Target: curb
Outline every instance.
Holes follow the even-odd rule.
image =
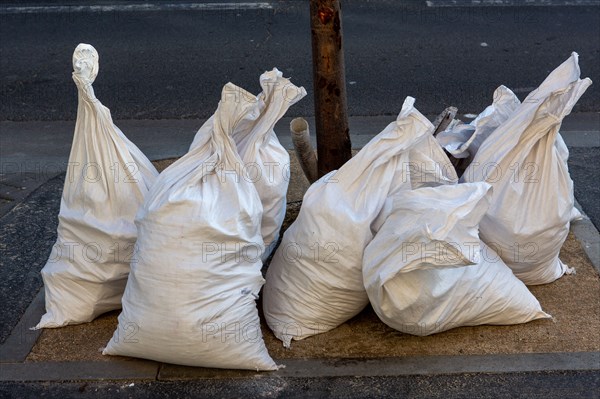
[[[41,334],[42,330],[31,330],[30,328],[36,325],[45,312],[45,304],[44,287],[42,287],[31,303],[27,308],[25,312],[19,321],[5,341],[0,347],[0,368],[2,368],[2,363],[7,363],[24,362],[37,340]]]
[[[121,360],[102,362],[46,362],[4,363],[0,364],[1,382],[20,382],[77,381],[120,380],[155,380],[160,364],[155,362],[139,360]]]
[[[575,206],[581,213],[583,217],[582,219],[575,221],[571,223],[571,228],[577,240],[581,245],[584,251],[590,260],[598,274],[600,274],[600,233],[583,210],[580,204],[575,200]]]
[[[53,362],[5,363],[0,366],[2,373],[0,381],[5,382],[72,381],[99,380],[147,380],[170,381],[199,380],[252,379],[265,377],[284,378],[377,377],[447,375],[469,373],[510,373],[564,371],[600,371],[600,352],[579,352],[577,353],[542,353],[507,355],[434,356],[365,359],[298,359],[284,360],[285,367],[273,372],[261,372],[241,370],[230,370],[180,366],[141,360],[116,360],[108,362]]]

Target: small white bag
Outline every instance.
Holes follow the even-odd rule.
[[[581,80],[577,54],[573,53],[571,57],[549,75],[539,88],[532,92],[508,119],[503,123],[482,143],[473,160],[460,179],[466,182],[486,181],[494,186],[494,193],[490,209],[479,225],[482,240],[495,249],[517,277],[529,285],[550,283],[571,270],[559,260],[559,252],[568,234],[570,220],[577,215],[574,210],[573,184],[568,172],[565,156],[556,145],[559,129],[562,121],[592,82],[588,79]]]
[[[136,218],[138,230],[137,259],[131,264],[131,271],[123,299],[123,310],[119,317],[119,325],[103,354],[131,356],[178,364],[194,366],[259,370],[274,370],[278,368],[269,355],[263,341],[256,301],[264,281],[261,274],[263,243],[260,230],[262,206],[254,185],[244,179],[235,167],[242,162],[229,135],[236,125],[256,105],[237,101],[227,94],[236,88],[230,83],[223,88],[221,101],[214,116],[212,132],[200,137],[195,148],[163,171],[147,197]]]
[[[247,104],[248,113],[240,116],[240,121],[231,120],[236,125],[231,134],[243,163],[240,167],[243,178],[254,183],[263,204],[263,214],[261,230],[266,249],[261,257],[263,262],[268,258],[279,239],[279,232],[285,216],[287,202],[286,197],[290,177],[289,172],[290,160],[288,152],[280,143],[273,129],[277,121],[282,118],[289,108],[307,95],[304,88],[296,86],[283,76],[280,71],[275,68],[271,71],[263,73],[260,77],[260,84],[263,90],[257,97],[238,86],[229,86],[227,95]],[[211,131],[214,118],[213,116],[199,129],[189,150],[194,149],[203,136]]]
[[[493,97],[493,103],[489,106],[472,121],[469,124],[459,123],[447,130],[438,134],[436,138],[442,146],[455,158],[468,158],[468,163],[470,163],[481,145],[494,131],[497,128],[509,118],[521,103],[515,94],[505,86],[500,86],[495,91]]]
[[[404,191],[388,199],[391,204],[389,214],[365,251],[363,268],[364,282],[371,304],[381,320],[391,327],[403,332],[416,335],[428,335],[461,326],[470,326],[482,324],[497,324],[501,325],[522,323],[549,316],[542,311],[538,301],[493,251],[478,239],[478,224],[488,207],[491,195],[490,185],[483,182]]]
[[[337,171],[333,171],[313,184],[306,193],[297,219],[285,233],[267,271],[266,283],[263,292],[263,309],[268,325],[285,346],[289,348],[292,338],[297,340],[332,329],[359,313],[368,302],[362,279],[362,261],[364,248],[373,237],[372,227],[381,211],[387,197],[393,192],[431,184],[456,183],[456,176],[443,174],[453,170],[445,154],[432,136],[433,125],[414,108],[414,98],[408,97],[397,120],[389,125],[363,148],[360,152]],[[448,167],[438,165],[436,160]]]
[[[159,173],[142,153],[113,123],[109,109],[103,106],[95,96],[92,85],[97,75],[99,67],[97,51],[89,44],[79,44],[73,54],[73,78],[78,90],[78,111],[72,147],[61,200],[57,240],[49,259],[41,272],[45,287],[46,313],[35,328],[47,328],[89,322],[101,314],[121,307],[121,299],[126,283],[136,238],[134,218],[140,204]]]

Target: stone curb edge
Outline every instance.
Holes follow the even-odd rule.
[[[571,223],[571,228],[577,240],[581,245],[584,251],[590,260],[597,272],[600,274],[600,234],[594,225],[584,212],[580,204],[576,200],[575,202],[576,208],[582,213],[583,219],[575,221]]]
[[[107,362],[50,362],[6,363],[0,364],[0,382],[74,381],[97,380],[154,380],[163,381],[217,379],[295,378],[366,377],[381,376],[385,377],[419,375],[441,375],[471,373],[510,373],[583,370],[600,371],[600,352],[578,352],[576,353],[544,353],[501,355],[441,356],[416,356],[392,358],[362,359],[294,359],[281,361],[286,366],[274,372],[260,372],[240,370],[226,370],[179,366],[139,360],[118,360]]]
[[[2,367],[2,363],[9,363],[24,362],[43,330],[31,330],[31,328],[37,324],[45,312],[45,305],[44,286],[36,295],[17,324],[13,329],[5,341],[0,347],[0,370]]]

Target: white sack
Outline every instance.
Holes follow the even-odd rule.
[[[517,279],[492,249],[480,242],[478,235],[478,224],[488,207],[491,195],[490,185],[482,182],[404,191],[387,200],[392,203],[391,212],[365,251],[363,268],[364,282],[371,304],[381,320],[391,327],[403,332],[416,335],[428,335],[457,327],[485,324],[505,325],[522,323],[549,316],[541,310],[540,304],[523,283]]]
[[[251,106],[227,95],[236,86],[229,84],[224,87],[211,134],[204,135],[195,148],[162,172],[136,216],[138,230],[137,259],[132,265],[117,329],[103,354],[133,356],[171,363],[194,366],[262,370],[274,370],[278,368],[269,355],[263,341],[258,313],[255,303],[264,280],[261,274],[263,243],[260,231],[262,208],[257,192],[252,183],[245,180],[234,167],[241,162],[229,134]]]
[[[568,174],[568,168],[569,150],[560,133],[557,133],[555,144],[556,149],[560,158],[563,162]],[[573,221],[580,220],[584,217],[579,210],[574,205],[571,211],[570,217],[569,218],[571,222]],[[573,183],[571,183],[571,194],[574,199],[574,192]],[[569,176],[570,179],[570,173]]]
[[[437,139],[442,147],[443,147],[455,158],[467,158],[465,166],[470,164],[482,143],[517,110],[521,103],[513,92],[505,86],[500,86],[495,91],[493,97],[493,103],[489,106],[472,121],[468,124],[460,122],[451,126],[449,129],[437,135]],[[568,149],[560,133],[557,133],[556,138],[555,145],[560,156],[568,169],[567,163],[569,155]],[[581,213],[573,206],[571,220],[577,220],[582,218]]]
[[[591,83],[589,79],[581,80],[577,54],[573,53],[571,57],[549,75],[539,88],[532,92],[509,118],[496,129],[483,143],[461,179],[467,182],[486,181],[494,186],[494,193],[490,209],[479,225],[482,240],[495,248],[506,263],[525,284],[542,284],[551,282],[571,270],[558,259],[559,251],[567,236],[574,206],[573,187],[564,158],[559,152],[555,143],[562,120],[570,111]]]
[[[517,97],[510,89],[502,85],[495,90],[493,97],[493,103],[489,106],[472,121],[467,124],[460,122],[453,124],[446,130],[438,134],[436,138],[442,147],[455,158],[459,159],[464,158],[468,158],[468,164],[472,161],[482,143],[486,139],[516,111],[521,104],[520,100]],[[566,164],[569,156],[569,151],[560,133],[557,133],[555,144],[561,158]]]
[[[455,158],[469,158],[469,164],[477,152],[483,141],[487,139],[494,130],[508,119],[511,114],[517,109],[520,103],[517,97],[511,90],[504,86],[500,86],[495,91],[493,97],[493,103],[489,106],[472,121],[469,124],[459,123],[447,130],[438,134],[436,138],[445,149]]]
[[[261,229],[265,247],[261,260],[265,261],[279,240],[279,232],[285,216],[287,202],[286,197],[289,181],[289,170],[290,160],[288,152],[280,143],[273,129],[277,121],[282,118],[290,106],[296,103],[306,95],[305,89],[294,85],[287,79],[283,77],[281,72],[275,68],[271,71],[263,73],[260,77],[260,84],[263,90],[258,97],[239,87],[231,85],[227,94],[246,104],[248,113],[240,116],[241,121],[231,121],[237,125],[231,134],[243,163],[240,167],[242,175],[245,179],[254,183],[263,204],[263,215]],[[210,134],[214,118],[213,116],[199,129],[189,150],[194,149],[206,134]]]
[[[285,233],[268,269],[263,296],[263,308],[267,324],[287,348],[292,338],[297,340],[332,329],[359,313],[368,302],[362,279],[362,260],[364,248],[373,237],[372,226],[391,192],[433,184],[456,183],[456,175],[433,175],[447,171],[453,172],[452,168],[438,165],[436,160],[448,166],[449,161],[433,137],[433,125],[414,108],[414,99],[408,97],[397,120],[389,125],[363,148],[360,152],[337,171],[333,171],[313,184],[306,193],[297,219]]]
[[[140,204],[158,174],[155,168],[134,144],[128,140],[113,123],[109,109],[103,106],[95,96],[92,84],[98,72],[98,54],[92,46],[80,43],[75,50],[73,56],[73,78],[78,90],[78,109],[73,141],[61,200],[57,240],[51,255],[42,272],[45,288],[46,313],[35,328],[59,327],[69,324],[89,322],[102,313],[120,308],[136,237],[134,218]]]

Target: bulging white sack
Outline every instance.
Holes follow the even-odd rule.
[[[78,109],[73,141],[62,195],[57,233],[57,241],[47,262],[42,271],[45,288],[46,313],[35,328],[59,327],[64,325],[89,322],[102,313],[120,308],[136,237],[134,218],[140,204],[158,174],[155,168],[134,144],[128,140],[113,123],[109,109],[103,106],[95,96],[92,85],[98,73],[98,54],[92,46],[80,43],[75,50],[73,56],[73,78],[78,90]]]
[[[560,154],[556,142],[561,122],[592,82],[588,79],[581,80],[577,54],[573,53],[571,57],[549,75],[539,88],[532,92],[509,118],[503,123],[482,143],[473,160],[460,179],[467,182],[486,181],[494,186],[494,194],[490,208],[480,225],[480,234],[483,241],[496,250],[505,262],[522,281],[529,285],[550,283],[571,270],[558,259],[559,251],[568,234],[570,221],[574,216],[573,182],[570,178],[564,156]]]
[[[337,171],[333,171],[313,184],[306,193],[297,219],[285,233],[267,271],[266,283],[263,292],[263,308],[267,324],[287,348],[292,338],[297,340],[332,329],[359,313],[368,302],[362,279],[362,260],[364,248],[373,237],[372,227],[390,193],[423,185],[456,183],[456,176],[443,173],[453,171],[445,154],[432,136],[433,125],[414,108],[414,98],[408,97],[396,121],[390,124],[363,148],[360,152]],[[442,164],[450,167],[436,165],[436,158]]]
[[[247,112],[247,105],[228,95],[236,87],[229,83],[224,87],[211,132],[201,137],[195,148],[162,172],[136,216],[138,230],[137,257],[131,265],[131,271],[123,299],[123,308],[118,327],[103,354],[133,356],[171,363],[194,366],[262,370],[275,370],[277,366],[269,356],[263,340],[255,301],[264,282],[261,272],[263,244],[260,229],[262,206],[254,185],[244,179],[236,168],[241,162],[229,134]]]
[[[271,71],[263,73],[259,78],[263,92],[256,96],[237,86],[229,86],[227,95],[236,98],[248,112],[239,116],[241,121],[231,121],[237,124],[231,134],[243,163],[239,167],[243,178],[254,183],[263,204],[263,214],[261,230],[266,249],[261,257],[264,262],[268,257],[279,240],[279,232],[285,216],[287,202],[286,197],[290,176],[290,160],[288,152],[280,143],[274,131],[275,122],[281,119],[290,107],[306,95],[305,88],[293,85],[289,79],[284,78],[281,72],[275,68]],[[190,149],[194,149],[206,134],[211,131],[214,117],[210,117],[200,129],[196,135]]]
[[[364,282],[371,304],[381,320],[391,327],[403,332],[416,335],[428,335],[461,326],[488,324],[502,325],[523,323],[550,316],[543,312],[538,301],[492,249],[480,242],[478,235],[478,223],[488,208],[491,195],[490,185],[480,182],[404,191],[388,199],[391,204],[391,211],[372,241],[365,249],[363,270]]]

